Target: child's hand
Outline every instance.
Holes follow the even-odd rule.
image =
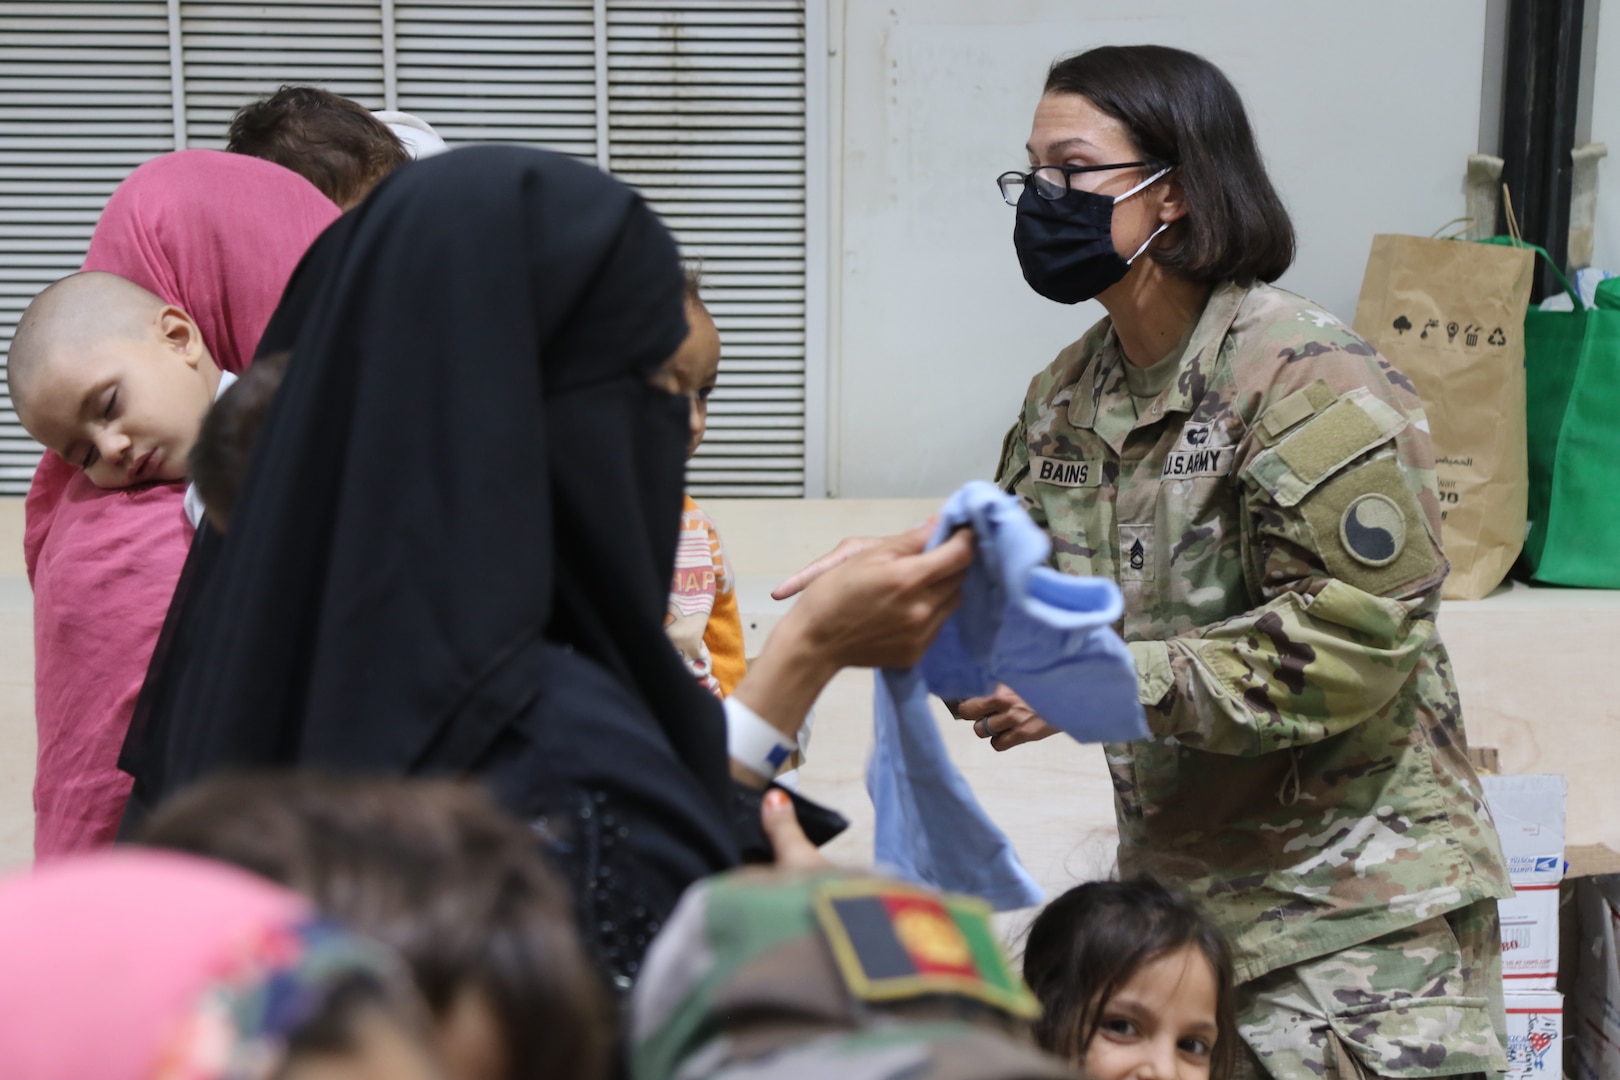
[[[808,838],[799,823],[790,797],[782,791],[773,789],[765,794],[761,804],[761,821],[775,855],[774,866],[779,869],[796,870],[813,870],[830,868],[834,866]]]

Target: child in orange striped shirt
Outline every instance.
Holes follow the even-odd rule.
[[[718,698],[728,696],[745,673],[746,663],[734,574],[712,519],[687,495],[685,501],[674,576],[666,616],[666,632],[697,679]],[[715,324],[701,298],[699,275],[689,270],[686,286],[686,314],[690,332],[671,363],[677,380],[691,402],[688,460],[701,443],[705,433],[708,400],[717,380],[721,343]]]

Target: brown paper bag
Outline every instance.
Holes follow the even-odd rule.
[[[1529,249],[1399,235],[1379,235],[1374,237],[1353,327],[1414,383],[1426,409],[1437,463],[1444,549],[1452,567],[1442,593],[1447,599],[1479,599],[1501,583],[1521,551],[1525,535],[1528,488],[1523,328],[1531,291],[1534,255]]]

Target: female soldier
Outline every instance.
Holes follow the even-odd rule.
[[[1445,572],[1428,426],[1411,384],[1360,338],[1312,302],[1271,286],[1294,257],[1293,226],[1265,171],[1238,93],[1216,67],[1187,51],[1150,46],[1099,48],[1053,64],[1033,120],[1028,171],[998,180],[1017,214],[1013,238],[1027,283],[1061,304],[1097,297],[1109,315],[1036,376],[1004,446],[998,478],[1051,533],[1057,568],[1116,579],[1127,597],[1124,623],[1153,737],[1109,748],[1124,875],[1152,869],[1203,900],[1235,943],[1246,1070],[1274,1076],[1438,1076],[1505,1069],[1495,898],[1509,895],[1500,850],[1467,756],[1455,682],[1435,624]],[[960,707],[998,751],[1053,732],[1006,688]]]

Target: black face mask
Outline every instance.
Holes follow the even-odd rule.
[[[1115,204],[1142,191],[1170,171],[1167,167],[1117,198],[1071,188],[1055,201],[1041,197],[1028,185],[1020,197],[1016,211],[1014,242],[1025,279],[1035,292],[1058,303],[1072,304],[1091,299],[1124,278],[1131,264],[1168,225],[1163,222],[1127,261],[1113,248],[1112,219]]]

